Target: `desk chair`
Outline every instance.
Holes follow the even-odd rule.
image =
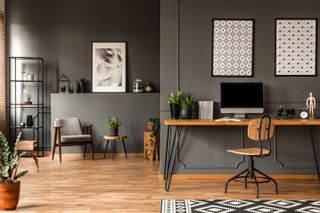
[[[59,118],[54,121],[54,138],[52,152],[52,160],[54,160],[55,150],[57,146],[59,149],[59,154],[60,161],[61,163],[62,159],[61,153],[62,155],[61,148],[63,146],[75,146],[84,145],[84,153],[83,158],[85,158],[86,152],[86,146],[88,143],[91,147],[92,160],[94,160],[93,142],[92,131],[92,125],[86,126],[84,128],[82,132],[80,121],[78,118]]]
[[[228,152],[240,155],[246,156],[249,158],[248,163],[248,168],[231,178],[227,182],[225,186],[225,193],[227,193],[228,185],[232,180],[237,182],[241,182],[245,184],[246,189],[248,183],[256,183],[256,197],[259,198],[259,183],[266,183],[271,181],[275,184],[276,192],[278,194],[278,188],[277,183],[274,179],[260,171],[254,167],[254,158],[263,158],[269,156],[271,153],[271,144],[270,140],[274,133],[274,127],[271,123],[271,119],[269,115],[264,115],[259,119],[255,119],[250,122],[248,126],[248,136],[252,141],[259,142],[259,148],[247,148],[239,149],[227,150]],[[264,148],[262,144],[267,142],[267,148]],[[257,173],[262,176],[256,176]],[[251,180],[248,180],[248,176]]]

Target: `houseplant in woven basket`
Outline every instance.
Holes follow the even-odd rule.
[[[11,210],[15,209],[19,201],[20,191],[20,187],[21,183],[18,179],[24,176],[29,171],[18,172],[18,167],[21,162],[21,158],[24,153],[18,154],[18,149],[20,141],[21,133],[17,137],[15,145],[12,150],[9,145],[9,143],[1,131],[0,134],[0,191],[0,210]]]

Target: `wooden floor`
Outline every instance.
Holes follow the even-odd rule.
[[[143,160],[143,156],[139,154],[129,154],[127,161],[122,154],[113,162],[109,155],[106,159],[102,159],[102,155],[98,155],[96,160],[87,159],[83,160],[79,154],[63,154],[63,162],[60,164],[58,158],[53,161],[49,157],[39,158],[40,164],[40,173],[36,173],[36,168],[31,158],[27,158],[22,162],[21,167],[29,169],[29,174],[22,179],[22,185],[20,201],[16,212],[117,212],[121,213],[134,212],[159,212],[161,199],[173,198],[182,199],[216,199],[220,198],[255,199],[255,188],[251,184],[246,191],[243,185],[236,183],[230,184],[228,195],[223,193],[225,180],[230,176],[196,175],[174,175],[170,192],[164,191],[163,182],[163,176],[158,173],[159,162],[153,162]],[[287,179],[282,177],[276,176],[278,179],[280,194],[276,195],[272,184],[266,184],[261,186],[261,199],[316,199],[320,200],[320,181],[314,178],[304,179]]]

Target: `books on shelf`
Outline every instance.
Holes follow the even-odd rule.
[[[214,103],[213,101],[199,101],[199,119],[213,119],[213,115]]]

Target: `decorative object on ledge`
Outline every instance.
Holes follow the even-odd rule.
[[[22,104],[32,104],[32,100],[31,91],[32,90],[24,88],[23,91],[23,97]]]
[[[286,109],[286,118],[289,119],[294,119],[295,117],[295,109],[293,108],[289,109]]]
[[[139,93],[143,92],[144,89],[142,88],[144,88],[142,79],[137,78],[133,83],[133,92]]]
[[[168,97],[168,103],[170,106],[171,118],[174,119],[179,119],[180,113],[180,111],[181,101],[184,96],[183,90],[179,90],[181,91],[177,91],[177,93],[173,93],[172,91]]]
[[[147,123],[147,130],[148,131],[144,132],[144,158],[148,160],[159,160],[160,144],[160,120],[157,118],[149,118],[149,120]]]
[[[27,122],[27,127],[32,127],[33,125],[33,116],[31,115],[27,115],[27,120],[26,124]]]
[[[60,76],[58,80],[58,83],[59,93],[65,93],[69,91],[69,86],[70,82],[69,78],[65,75],[64,74]]]
[[[315,118],[314,113],[314,112],[316,108],[316,101],[315,96],[314,98],[311,91],[309,94],[309,96],[306,101],[306,105],[309,111],[309,117],[310,119],[314,119]]]
[[[107,124],[109,128],[109,136],[118,136],[119,131],[118,130],[121,124],[121,122],[119,118],[117,117],[112,116],[112,117],[109,116],[107,120]]]
[[[316,76],[316,43],[317,19],[293,19],[276,19],[276,45],[275,52],[276,56],[275,71],[275,76]]]
[[[93,42],[92,45],[92,92],[126,92],[126,42]]]
[[[253,77],[253,47],[254,25],[254,19],[213,19],[213,42],[212,77]]]
[[[152,84],[148,81],[145,81],[144,84],[144,91],[148,93],[151,92],[153,92],[153,88]]]

